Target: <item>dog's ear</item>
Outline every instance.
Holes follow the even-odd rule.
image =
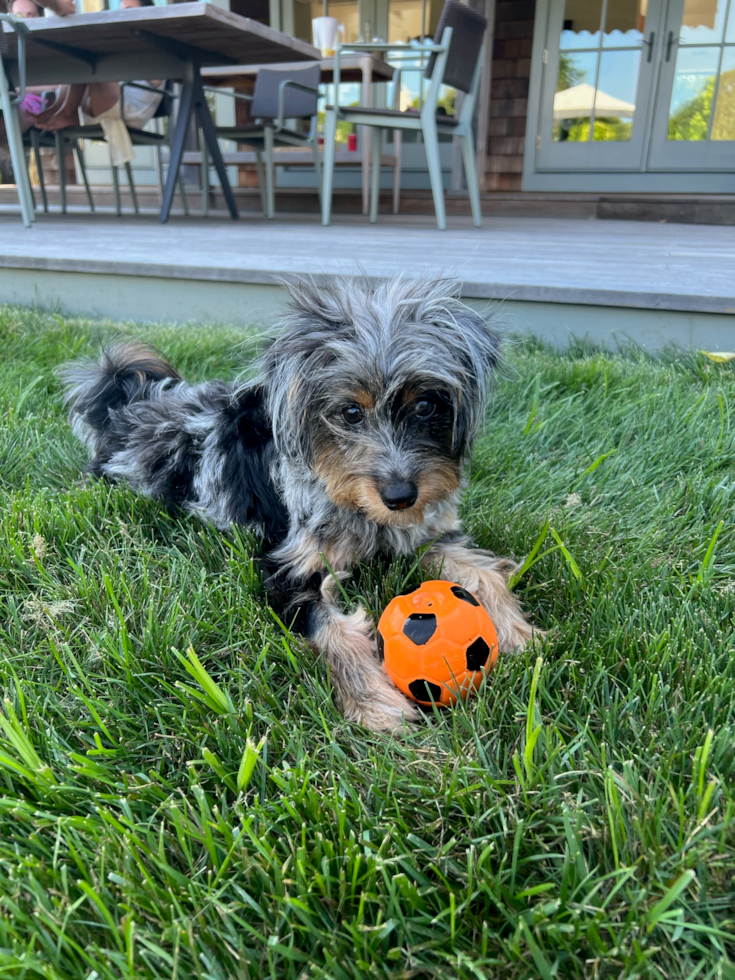
[[[454,443],[456,451],[463,456],[469,454],[477,431],[484,417],[490,373],[496,368],[500,360],[501,340],[489,315],[478,311],[461,302],[458,297],[459,287],[456,283],[454,295],[448,297],[442,292],[441,285],[429,297],[428,305],[420,312],[424,323],[429,323],[430,342],[426,345],[427,355],[434,358],[434,372],[442,374],[446,379],[454,410]]]
[[[455,424],[454,437],[455,447],[463,457],[471,453],[473,443],[485,415],[488,390],[489,376],[499,363],[501,342],[500,337],[487,316],[462,304],[453,310],[454,325],[450,342],[454,345],[455,357],[464,370],[464,381],[455,390]]]
[[[315,395],[322,373],[336,357],[331,344],[339,338],[346,325],[344,311],[340,305],[334,288],[317,286],[313,281],[303,280],[287,285],[290,301],[288,310],[279,324],[279,332],[261,358],[261,365],[268,389],[268,406],[275,438],[280,452],[291,457],[308,457],[309,445],[309,420],[315,409]]]
[[[474,370],[487,374],[496,368],[500,360],[501,339],[499,334],[494,327],[490,317],[462,304],[454,312],[457,332],[465,339],[467,347],[467,354],[472,361]]]

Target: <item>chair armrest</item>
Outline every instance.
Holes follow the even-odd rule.
[[[29,31],[28,27],[21,19],[8,14],[0,14],[0,30],[2,30],[2,21],[8,22],[18,38],[18,94],[10,96],[10,101],[12,105],[16,105],[23,101],[25,97],[26,77],[26,37]]]
[[[353,52],[358,53],[368,51],[399,51],[412,52],[425,51],[428,53],[444,51],[444,46],[440,45],[436,45],[429,41],[419,42],[413,41],[407,44],[403,43],[373,42],[356,42],[343,44],[339,46],[338,50],[343,53]]]
[[[176,99],[180,97],[178,94],[164,91],[164,86],[157,87],[146,85],[138,82],[130,81],[120,83],[122,89],[131,87],[151,92],[155,94],[168,95],[169,98]]]
[[[253,95],[228,91],[223,88],[203,85],[203,91],[226,96],[231,97],[236,100],[249,101],[253,101],[254,96]]]
[[[278,105],[278,115],[274,123],[274,132],[278,132],[283,128],[285,121],[284,117],[285,105],[285,95],[286,89],[291,88],[315,95],[319,98],[319,89],[307,86],[292,80],[287,79],[280,82],[279,86]]]

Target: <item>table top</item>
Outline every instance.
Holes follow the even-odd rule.
[[[342,82],[363,82],[363,67],[368,67],[372,74],[373,81],[378,82],[388,81],[394,76],[395,68],[373,53],[342,55],[340,59],[340,76]],[[254,77],[261,67],[269,67],[264,64],[244,64],[233,66],[205,68],[201,76],[211,84],[226,84],[235,82],[242,78]],[[334,57],[320,58],[321,73],[321,81],[328,84],[333,80]],[[297,70],[304,67],[303,62],[295,62],[278,65],[279,69],[292,69]]]
[[[161,7],[147,7],[24,20],[28,29],[26,82],[30,85],[93,81],[120,81],[151,78],[180,78],[185,63],[195,60],[202,66],[297,62],[319,60],[320,52],[311,45],[255,21],[200,1]],[[3,58],[14,81],[16,77],[17,38],[8,25],[2,24],[9,51]],[[170,50],[163,50],[154,43],[157,36]]]

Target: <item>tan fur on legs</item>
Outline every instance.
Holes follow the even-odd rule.
[[[500,652],[507,652],[522,648],[535,636],[543,636],[542,632],[535,629],[527,620],[517,600],[507,587],[508,577],[517,566],[509,559],[498,558],[488,551],[468,548],[460,544],[449,544],[435,546],[424,557],[423,566],[439,566],[441,579],[459,584],[473,594],[481,602],[493,621],[497,632]]]
[[[345,717],[375,731],[399,730],[405,721],[413,721],[417,715],[416,709],[394,686],[378,661],[369,618],[362,607],[350,614],[344,614],[338,609],[333,597],[334,579],[329,575],[322,590],[324,601],[320,608],[322,622],[313,635],[313,641],[323,653],[330,667],[332,679],[339,692]]]

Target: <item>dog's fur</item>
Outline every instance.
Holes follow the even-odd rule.
[[[190,387],[162,357],[137,343],[110,347],[99,362],[73,363],[64,370],[73,427],[92,450],[91,474],[125,482],[171,507],[198,514],[223,530],[237,523],[254,529],[263,537],[269,599],[326,656],[346,716],[376,730],[396,728],[416,710],[391,683],[378,660],[371,625],[362,607],[348,616],[338,609],[335,576],[380,553],[405,554],[430,543],[423,560],[428,567],[440,566],[443,578],[461,583],[480,599],[496,625],[501,652],[524,646],[533,632],[506,584],[513,563],[472,547],[461,530],[458,514],[463,467],[484,414],[488,374],[498,361],[499,338],[484,318],[458,301],[456,282],[398,279],[379,283],[336,281],[327,289],[303,282],[291,287],[292,308],[260,362],[260,375],[249,384],[210,382]]]

